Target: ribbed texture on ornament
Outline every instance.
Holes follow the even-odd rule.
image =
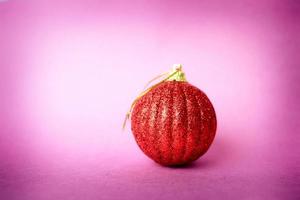
[[[165,165],[180,165],[189,163],[197,159],[207,151],[213,141],[216,131],[216,117],[214,109],[207,96],[199,89],[186,82],[172,81],[168,81],[162,83],[140,98],[133,108],[131,119],[131,128],[138,145],[145,154],[156,162]]]

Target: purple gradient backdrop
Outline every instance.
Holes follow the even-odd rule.
[[[0,200],[23,199],[202,199],[300,199],[299,117],[299,79],[300,5],[298,1],[215,1],[132,1],[61,0],[46,1],[30,0],[24,1],[9,0],[0,2],[0,77]],[[123,117],[132,101],[141,90],[145,83],[156,75],[169,70],[173,63],[182,63],[189,82],[205,91],[215,106],[218,119],[217,137],[208,153],[192,165],[185,168],[165,168],[154,163],[140,152],[127,126],[126,132],[121,131]]]

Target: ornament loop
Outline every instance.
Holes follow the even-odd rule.
[[[138,95],[132,103],[130,108],[128,112],[126,113],[125,118],[122,129],[124,130],[126,125],[127,120],[130,119],[131,113],[133,108],[138,100],[147,93],[151,90],[159,85],[164,82],[169,81],[186,81],[185,75],[183,71],[182,70],[182,65],[180,64],[174,64],[171,72],[164,73],[155,77],[149,81],[148,82],[145,86],[143,91]],[[167,77],[155,84],[147,88],[152,82],[160,78],[165,77],[163,76],[167,76]]]

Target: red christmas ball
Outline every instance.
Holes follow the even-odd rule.
[[[185,81],[178,81],[177,79],[164,81],[147,92],[136,101],[131,114],[131,128],[136,141],[141,150],[149,157],[157,163],[168,166],[177,165],[183,165],[194,161],[207,152],[214,139],[217,125],[215,112],[212,104],[206,95],[199,89]]]

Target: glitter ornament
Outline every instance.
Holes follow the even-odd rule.
[[[187,164],[197,159],[201,156],[206,153],[212,143],[215,136],[217,123],[216,120],[216,115],[212,104],[208,98],[201,90],[187,82],[181,65],[174,65],[173,70],[168,74],[166,78],[143,92],[133,103],[129,113],[127,114],[127,118],[131,118],[131,127],[135,140],[142,151],[150,158],[161,165],[170,166]]]

